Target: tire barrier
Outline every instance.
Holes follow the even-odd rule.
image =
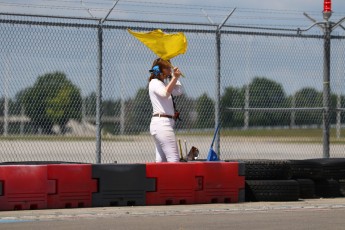
[[[338,181],[331,179],[323,179],[325,180],[321,180],[315,181],[315,193],[317,197],[329,198],[333,198],[338,197],[341,195],[340,190],[340,186],[338,182]]]
[[[341,196],[345,196],[345,179],[341,179],[338,181],[340,188],[340,192]]]
[[[290,165],[289,161],[279,160],[259,160],[253,159],[251,160],[238,160],[245,164],[245,175],[247,180],[280,180],[289,179],[291,178],[291,174]],[[231,160],[227,160],[225,161],[229,161]]]
[[[312,160],[290,160],[291,174],[293,179],[310,179],[317,180],[323,178],[323,169],[321,164]]]
[[[184,163],[109,164],[93,164],[66,162],[10,162],[0,163],[0,211],[40,209],[118,206],[152,205],[189,204],[218,203],[233,203],[247,201],[294,201],[300,198],[304,199],[319,197],[337,197],[345,194],[345,159],[334,158],[332,159],[314,159],[285,161],[281,160],[234,160],[211,162],[201,160]]]
[[[92,167],[92,178],[98,180],[98,192],[92,195],[92,207],[117,206],[123,206],[146,205],[146,191],[155,191],[155,181],[152,179],[147,179],[146,174],[146,164],[94,164]]]
[[[316,159],[296,160],[290,161],[292,170],[293,178],[298,180],[308,178],[313,180],[314,186],[314,196],[312,197],[310,193],[312,184],[308,185],[309,189],[309,197],[302,197],[300,198],[315,198],[322,197],[326,198],[335,197],[345,196],[343,187],[340,182],[345,178],[345,158],[320,158]],[[301,184],[301,190],[303,187]]]
[[[330,158],[324,159],[326,158],[321,158],[319,159],[312,159],[309,161],[315,162],[321,165],[322,167],[322,178],[318,178],[321,179],[335,179],[333,180],[345,179],[345,159],[343,158]]]
[[[309,179],[297,179],[296,181],[298,182],[299,186],[299,198],[306,199],[310,199],[315,198],[315,182],[313,180]]]
[[[154,178],[156,181],[156,189],[152,192],[147,192],[147,205],[160,205],[183,204],[189,204],[222,203],[232,203],[244,201],[244,164],[236,162],[191,162],[187,163],[148,163],[146,170],[148,178]]]
[[[246,201],[289,201],[300,198],[304,199],[322,197],[338,197],[343,195],[342,188],[339,183],[345,176],[345,159],[341,158],[332,158],[330,159],[316,159],[294,160],[243,160],[246,165]],[[290,179],[290,178],[297,181],[299,188],[299,194],[298,198],[290,193],[297,194],[291,190],[281,191],[277,191],[273,188],[276,183],[276,187],[283,186],[282,183],[294,183],[292,182],[282,182]],[[271,193],[271,198],[266,197],[265,195],[269,189],[264,188],[272,188],[274,192]]]
[[[295,180],[246,180],[246,201],[297,201],[299,198],[299,183]]]

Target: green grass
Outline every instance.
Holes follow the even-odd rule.
[[[86,137],[66,136],[57,136],[53,135],[49,136],[39,135],[27,135],[23,136],[15,135],[10,135],[8,136],[0,136],[0,141],[59,141],[63,142],[68,141],[74,142],[75,141],[91,141],[96,142],[96,138],[94,137]],[[134,141],[134,139],[130,137],[114,136],[112,137],[102,137],[102,141]]]
[[[221,129],[221,136],[225,136],[248,137],[303,137],[318,138],[316,137],[322,138],[322,129],[255,129],[241,130]],[[191,132],[181,133],[177,129],[177,134],[185,135],[190,136],[188,135],[195,136],[206,136],[213,135],[214,130],[200,131],[195,131]],[[332,129],[331,132],[331,136],[335,137],[335,133],[336,131]]]
[[[301,137],[318,138],[322,138],[322,129],[275,129],[267,130],[263,129],[257,130],[225,130],[221,131],[221,135],[228,136],[232,136],[251,137]],[[335,136],[335,130],[331,130],[331,136]]]
[[[221,137],[237,137],[245,139],[248,138],[248,141],[253,138],[259,138],[259,140],[289,143],[322,143],[323,132],[321,128],[319,129],[263,129],[235,130],[231,130],[221,129]],[[56,136],[54,135],[50,136],[24,135],[26,136],[12,135],[5,137],[0,135],[0,141],[59,141],[63,142],[68,141],[96,141],[96,137],[86,137],[64,136]],[[108,136],[102,137],[102,141],[108,141],[112,142],[123,141],[130,142],[135,141],[136,137],[138,137],[141,135],[135,135],[131,136],[130,135],[126,136]],[[193,132],[181,133],[177,130],[177,136],[183,135],[184,136],[213,136],[213,131],[208,130],[208,131]],[[338,139],[336,137],[336,130],[331,128],[330,133],[330,142],[333,144],[345,144],[345,136]],[[145,135],[149,135],[146,132]]]
[[[276,129],[268,130],[262,129],[260,130],[223,130],[221,133],[222,136],[239,137],[246,137],[250,138],[253,137],[277,140],[280,142],[299,143],[322,143],[323,137],[323,129]],[[336,129],[330,129],[330,142],[333,144],[345,144],[345,137],[336,138]]]
[[[323,137],[323,131],[320,127],[319,129],[259,129],[237,130],[221,129],[221,137],[231,137],[252,138],[258,138],[270,141],[289,143],[322,143]],[[336,139],[336,129],[330,129],[330,142],[333,144],[345,144],[345,133],[342,138]],[[182,135],[193,136],[212,136],[214,131],[206,131],[204,132],[193,132],[184,134],[180,134]]]

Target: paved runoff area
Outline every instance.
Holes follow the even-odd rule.
[[[291,140],[282,138],[252,138],[230,137],[221,137],[221,159],[298,159],[323,158],[323,147],[321,143],[296,142],[296,138]],[[95,141],[38,141],[31,140],[19,141],[8,141],[2,140],[0,143],[0,162],[17,161],[61,161],[78,162],[95,163],[96,159],[96,145]],[[102,163],[111,163],[115,162],[122,163],[136,163],[153,162],[155,157],[154,143],[150,136],[127,137],[128,141],[106,141],[102,142]],[[186,136],[176,135],[182,140],[187,140],[188,150],[195,145],[200,151],[200,159],[206,159],[212,137],[198,136]],[[344,144],[332,144],[330,147],[330,153],[331,157],[345,157],[344,148]],[[185,148],[183,143],[183,153],[185,154]]]
[[[99,230],[114,229],[187,229],[262,229],[268,230],[279,229],[345,229],[345,198],[336,198],[332,199],[314,199],[302,200],[295,202],[252,202],[233,204],[214,204],[192,205],[115,207],[97,208],[67,209],[37,210],[0,212],[0,229],[12,230],[17,229],[33,229],[37,230],[44,229],[71,229],[80,230],[95,229]]]

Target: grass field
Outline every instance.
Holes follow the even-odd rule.
[[[229,136],[233,136],[252,137],[301,137],[318,138],[322,138],[323,133],[322,129],[251,129],[247,130],[223,130],[220,135]],[[330,136],[335,138],[336,136],[336,131],[335,129],[331,129],[330,134]]]
[[[262,129],[258,130],[225,130],[221,132],[221,136],[247,137],[247,138],[256,137],[275,140],[283,142],[289,142],[294,143],[298,142],[305,143],[322,143],[323,135],[323,130],[321,129],[266,129]],[[330,142],[334,144],[345,144],[345,136],[338,138],[336,136],[336,129],[330,129]]]
[[[322,143],[323,132],[322,129],[259,129],[237,130],[226,130],[222,129],[221,132],[221,137],[235,137],[249,140],[254,138],[261,140],[289,143]],[[10,135],[8,136],[0,136],[0,141],[96,141],[96,137],[64,136],[60,136],[54,135],[50,136],[40,135],[42,136],[30,135],[26,135],[22,136],[16,135]],[[147,133],[138,135],[112,136],[108,135],[102,137],[102,141],[122,141],[129,142],[138,140],[139,137],[150,135]],[[199,136],[213,136],[213,131],[209,130],[205,131],[181,132],[178,130],[176,136],[193,136],[197,138]],[[345,134],[343,137],[337,138],[335,129],[330,129],[330,142],[333,144],[345,144]]]
[[[96,142],[96,137],[92,137],[88,136],[87,137],[77,136],[69,136],[49,135],[25,135],[21,136],[17,135],[11,135],[7,136],[0,136],[0,141],[59,141],[64,142],[69,141],[73,142],[78,141],[91,141]],[[131,136],[114,136],[108,137],[102,137],[102,141],[135,141],[135,139]]]

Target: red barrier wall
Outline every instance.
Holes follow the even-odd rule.
[[[239,176],[239,162],[189,162],[187,163],[148,163],[146,166],[146,176],[149,178],[155,178],[156,182],[156,190],[153,192],[146,192],[146,205],[152,205],[181,204],[208,203],[234,203],[239,202],[240,190],[244,191],[245,184],[245,180],[244,176]]]
[[[2,181],[2,194],[0,197],[0,211],[11,210],[20,210],[39,209],[43,209],[47,208],[47,190],[50,186],[47,179],[47,165],[0,165],[0,181]]]
[[[195,191],[195,203],[235,203],[239,202],[239,191],[245,188],[245,180],[244,176],[239,176],[239,162],[203,162],[195,165],[195,173],[197,178],[199,178],[199,184],[202,184],[199,189]]]
[[[146,193],[146,205],[155,205],[178,204],[193,204],[195,200],[195,192],[196,182],[194,172],[194,163],[146,163],[146,178],[156,178],[156,191]]]
[[[48,208],[69,208],[92,207],[92,193],[97,191],[97,180],[92,180],[92,169],[91,164],[62,164],[54,165],[47,165],[48,179],[54,183],[55,185],[53,190],[49,191],[48,198]]]
[[[34,209],[91,207],[95,204],[104,200],[104,195],[112,194],[109,204],[107,198],[104,203],[110,205],[114,202],[121,202],[119,205],[128,205],[128,201],[122,202],[122,197],[130,199],[131,203],[151,205],[187,204],[204,203],[232,203],[239,202],[239,191],[244,189],[245,176],[239,176],[239,172],[244,172],[243,167],[239,168],[239,162],[189,162],[187,163],[149,163],[141,165],[103,165],[97,166],[89,164],[76,164],[0,165],[0,210],[23,210]],[[98,178],[102,178],[104,192],[98,191],[100,184]],[[133,199],[133,188],[135,188],[135,194],[144,194],[138,198]],[[97,172],[99,177],[92,179]],[[110,175],[124,175],[114,177]]]

